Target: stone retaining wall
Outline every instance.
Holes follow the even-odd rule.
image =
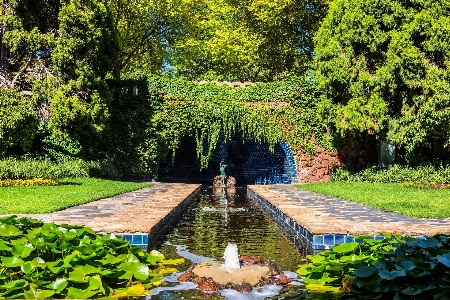
[[[307,152],[299,151],[298,156],[299,160],[297,172],[298,172],[298,183],[321,182],[330,180],[330,174],[333,167],[341,165],[341,161],[338,156],[337,152],[328,151],[321,147],[315,146],[316,152],[314,156],[310,156]]]

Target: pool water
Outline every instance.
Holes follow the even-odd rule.
[[[178,222],[167,229],[166,234],[151,243],[149,250],[156,249],[169,258],[185,257],[186,262],[176,268],[181,272],[165,278],[168,290],[156,289],[147,299],[205,299],[205,296],[195,289],[195,284],[184,283],[180,285],[176,280],[177,276],[184,271],[194,262],[199,262],[203,260],[223,260],[224,251],[228,243],[235,243],[238,247],[239,255],[249,255],[260,256],[265,260],[269,259],[273,261],[285,271],[287,275],[295,279],[294,284],[284,288],[272,286],[267,286],[261,289],[257,289],[251,294],[242,294],[228,290],[219,295],[206,297],[209,299],[304,299],[308,298],[303,284],[294,272],[304,260],[298,249],[286,238],[277,226],[259,207],[254,201],[247,196],[247,191],[246,187],[228,188],[221,188],[205,187],[180,216]]]

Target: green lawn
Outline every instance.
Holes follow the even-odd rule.
[[[145,187],[151,186],[151,184],[130,182],[115,181],[91,178],[72,178],[59,180],[63,184],[59,186],[14,187],[0,187],[0,214],[18,213],[47,213],[57,211],[69,207],[90,202],[96,200]]]
[[[390,211],[413,217],[438,218],[445,218],[450,217],[450,190],[428,190],[403,187],[399,184],[368,183],[364,182],[326,182],[324,183],[319,183],[296,185],[297,188],[333,196]]]

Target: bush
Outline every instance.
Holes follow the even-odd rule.
[[[366,239],[362,238],[354,242],[341,244],[334,247],[332,251],[326,251],[314,256],[308,256],[310,263],[303,265],[297,272],[303,276],[307,289],[320,292],[330,292],[338,296],[342,296],[344,292],[350,293],[358,299],[446,299],[450,296],[449,285],[450,279],[448,275],[450,271],[450,240],[448,236],[442,235],[437,235],[433,237],[419,238],[388,236],[383,240]]]
[[[0,160],[0,179],[26,179],[41,178],[52,179],[69,178],[92,177],[111,179],[118,179],[120,174],[112,163],[108,161],[86,161],[79,159],[70,160],[59,163],[56,163],[49,160],[23,159],[7,158],[9,159]]]
[[[16,90],[6,89],[0,88],[0,156],[15,152],[26,152],[31,146],[35,135],[37,131],[38,121],[35,111],[33,102],[26,98]]]
[[[390,165],[388,168],[371,167],[357,173],[353,173],[343,168],[336,168],[332,173],[330,178],[334,181],[345,181],[366,182],[389,183],[397,183],[412,182],[425,184],[433,182],[439,184],[443,184],[450,183],[450,166],[445,166],[435,167],[430,165],[426,166],[412,167],[396,165]]]

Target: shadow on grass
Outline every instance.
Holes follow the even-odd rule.
[[[77,185],[79,186],[84,184],[77,182],[62,182],[59,184],[64,186],[69,185]]]

